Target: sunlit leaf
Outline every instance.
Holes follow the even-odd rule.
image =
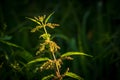
[[[40,22],[39,23],[36,19],[25,17],[28,19],[32,21],[37,23],[37,24],[41,25]]]
[[[49,19],[54,13],[53,11],[45,20],[45,23],[47,23]]]
[[[82,52],[68,52],[61,55],[61,57],[63,57],[75,55],[82,55],[92,57],[91,55],[86,54]]]
[[[39,58],[35,59],[27,63],[28,64],[30,64],[38,62],[50,60],[49,58]]]
[[[78,80],[83,80],[83,78],[82,78],[76,74],[71,72],[68,72],[64,75]]]
[[[47,80],[55,76],[52,74],[47,76],[46,76],[41,79],[43,80]]]

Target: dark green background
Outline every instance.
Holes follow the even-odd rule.
[[[43,76],[48,74],[49,72],[43,72],[35,71],[35,67],[39,67],[39,64],[27,67],[26,69],[24,66],[25,64],[34,58],[36,58],[35,53],[39,44],[39,41],[38,36],[39,36],[41,32],[32,33],[30,32],[31,28],[35,27],[35,23],[25,18],[25,17],[29,17],[40,16],[45,14],[48,15],[54,11],[55,11],[54,15],[51,17],[50,22],[52,22],[60,24],[60,27],[55,28],[54,30],[48,29],[48,32],[52,34],[55,38],[54,39],[58,44],[61,48],[60,52],[62,54],[69,51],[81,51],[85,53],[93,56],[93,58],[82,56],[74,56],[74,61],[67,61],[65,62],[63,67],[63,71],[68,67],[70,67],[70,71],[74,72],[82,77],[86,80],[120,80],[120,46],[119,48],[120,42],[120,7],[119,5],[120,1],[118,0],[2,0],[0,3],[0,80],[40,80]],[[18,65],[16,69],[10,64],[17,65],[16,63],[19,63],[19,67]],[[6,42],[14,43],[10,44]],[[12,45],[15,44],[17,45]],[[20,46],[15,46],[18,45]]]

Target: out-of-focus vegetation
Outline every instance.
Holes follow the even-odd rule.
[[[54,0],[4,0],[0,2],[0,80],[41,80],[42,77],[46,75],[49,71],[41,72],[36,68],[40,66],[39,64],[35,66],[25,66],[28,62],[36,58],[37,57],[35,53],[38,48],[39,44],[38,43],[40,42],[38,38],[40,32],[39,32],[35,34],[30,32],[31,29],[35,24],[25,18],[26,17],[30,17],[37,16],[45,14],[49,14],[54,11],[55,11],[54,17],[53,15],[50,20],[52,22],[56,22],[60,24],[60,27],[53,30],[49,30],[51,34],[53,34],[54,38],[53,38],[58,44],[61,48],[60,52],[63,53],[70,51],[80,51],[93,56],[93,58],[91,58],[84,56],[74,56],[74,60],[72,62],[67,61],[65,62],[63,67],[69,67],[71,71],[76,73],[81,76],[86,80],[120,80],[120,68],[119,70],[120,64],[120,53],[119,55],[120,49],[119,50],[120,41],[119,43],[120,37],[119,39],[120,33],[120,25],[119,20],[120,22],[120,16],[119,11],[120,13],[119,3],[120,1],[116,0],[111,0],[107,1],[101,0],[96,0],[92,1],[88,0],[84,1],[85,0],[58,0],[60,1]],[[69,80],[69,78],[64,79]]]

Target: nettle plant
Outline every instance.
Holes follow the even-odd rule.
[[[76,74],[71,72],[69,72],[69,68],[67,68],[65,72],[61,72],[61,68],[64,60],[66,59],[67,60],[73,60],[73,58],[69,56],[76,55],[83,55],[90,56],[81,52],[68,52],[63,54],[58,57],[57,57],[56,53],[57,54],[60,48],[56,43],[57,42],[55,42],[51,39],[51,35],[46,28],[47,27],[51,28],[52,29],[53,29],[58,26],[60,26],[59,24],[51,23],[48,22],[48,21],[53,14],[55,12],[51,13],[47,18],[46,15],[42,16],[40,16],[32,18],[27,18],[38,24],[36,27],[31,30],[31,32],[35,32],[40,30],[43,29],[44,31],[44,33],[43,34],[39,36],[40,40],[44,41],[42,42],[41,42],[39,46],[39,50],[36,53],[36,55],[43,55],[45,56],[43,57],[38,57],[35,59],[27,63],[27,65],[28,65],[38,62],[42,62],[44,63],[40,66],[39,70],[41,71],[46,70],[53,70],[53,73],[52,74],[48,74],[48,75],[42,78],[42,80],[50,80],[48,79],[57,80],[63,80],[63,79],[65,76],[73,78],[79,80],[83,80],[83,78],[82,78]],[[49,56],[49,57],[44,55],[44,54],[50,55]]]

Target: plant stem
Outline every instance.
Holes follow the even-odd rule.
[[[56,71],[55,69],[57,78],[59,78],[59,80],[61,80],[60,72],[59,69],[56,58],[54,54],[54,52],[52,52],[53,60],[54,58],[55,63]],[[47,35],[48,34],[46,28],[45,29],[46,23],[45,25],[42,21],[42,23],[44,30],[45,34]],[[49,39],[49,38],[48,37],[48,39]]]
[[[53,52],[52,55],[55,62],[56,70],[56,75],[59,79],[60,77],[60,73],[58,65],[56,61],[57,61],[55,56]],[[61,79],[60,78],[60,80],[61,80]]]
[[[45,32],[46,35],[47,33],[47,31],[45,27],[45,24],[42,22],[43,27]]]

